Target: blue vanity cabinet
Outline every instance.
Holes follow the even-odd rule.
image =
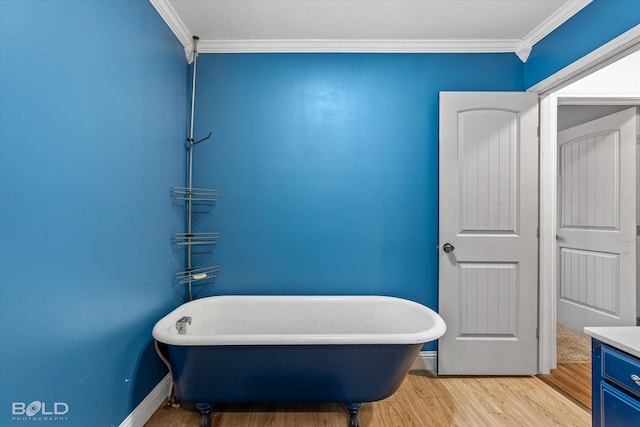
[[[592,426],[623,427],[640,426],[640,359],[623,351],[619,350],[592,337]]]

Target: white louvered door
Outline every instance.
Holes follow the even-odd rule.
[[[578,331],[587,326],[636,325],[636,167],[636,107],[628,109],[558,133],[558,231],[557,235],[558,271],[558,321]]]
[[[438,342],[438,374],[443,375],[495,375],[532,374],[537,372],[538,283],[537,278],[538,176],[537,95],[532,93],[486,92],[482,93],[442,92],[440,97],[439,246],[439,312],[447,324],[447,332]]]

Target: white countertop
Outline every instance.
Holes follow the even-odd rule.
[[[640,326],[622,326],[620,327],[585,327],[584,330],[585,334],[597,339],[604,343],[628,353],[640,359]]]

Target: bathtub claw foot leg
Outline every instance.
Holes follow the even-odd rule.
[[[347,410],[348,409],[350,414],[349,427],[359,427],[358,416],[359,411],[362,405],[362,403],[349,403],[345,405],[347,406]]]
[[[211,415],[213,407],[213,404],[209,403],[197,403],[196,406],[198,410],[199,410],[201,414],[201,418],[200,427],[211,427]]]

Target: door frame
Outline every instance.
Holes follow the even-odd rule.
[[[640,103],[640,98],[636,95],[625,96],[603,93],[596,96],[570,96],[570,94],[557,94],[558,90],[610,64],[640,48],[640,25],[638,25],[532,87],[526,91],[538,93],[540,114],[539,193],[539,332],[538,369],[540,374],[547,374],[556,367],[556,252],[557,158],[557,117],[558,105],[592,105],[596,103],[622,105],[626,103],[633,105]]]

